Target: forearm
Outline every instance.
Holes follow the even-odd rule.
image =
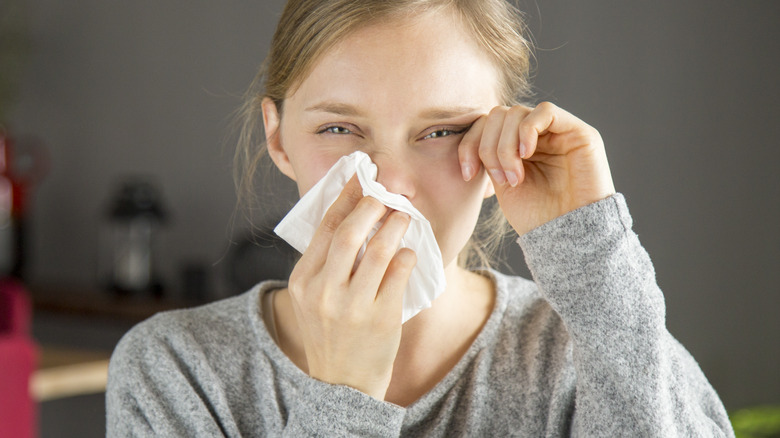
[[[526,234],[519,239],[534,278],[545,296],[564,321],[572,339],[577,380],[577,402],[574,431],[587,435],[690,436],[725,436],[732,433],[720,401],[693,360],[668,332],[665,326],[665,309],[663,296],[656,283],[652,263],[631,229],[631,219],[622,196],[616,195],[561,217]]]

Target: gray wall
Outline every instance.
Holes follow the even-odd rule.
[[[730,408],[758,402],[780,402],[780,267],[780,175],[776,164],[780,159],[780,86],[780,3],[771,1],[666,1],[644,2],[595,1],[585,2],[539,2],[539,10],[527,8],[539,46],[537,79],[538,97],[559,103],[598,128],[605,140],[616,187],[627,196],[637,233],[654,261],[658,281],[666,295],[668,329],[690,349]]]
[[[538,46],[537,97],[565,107],[599,129],[606,141],[616,187],[627,196],[638,234],[655,262],[658,280],[666,295],[668,326],[698,360],[729,409],[759,403],[780,402],[780,317],[780,233],[779,112],[777,80],[780,76],[780,3],[771,0],[738,2],[718,0],[627,2],[601,0],[586,2],[523,2]],[[232,147],[223,145],[229,116],[262,60],[282,2],[221,2],[149,1],[122,2],[33,0],[28,2],[33,50],[11,125],[18,135],[34,134],[49,146],[53,169],[38,190],[32,224],[32,282],[95,286],[98,234],[107,197],[119,176],[138,172],[154,176],[174,217],[161,236],[161,268],[168,284],[176,291],[181,265],[193,260],[209,265],[214,290],[226,293],[222,280],[229,240],[244,228],[231,222],[235,201],[231,173]],[[513,249],[511,263],[522,267],[521,256]]]

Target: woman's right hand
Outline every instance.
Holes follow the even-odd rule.
[[[393,364],[400,345],[403,295],[416,258],[415,253],[407,248],[397,249],[410,221],[409,215],[392,210],[380,228],[368,243],[362,258],[356,266],[355,261],[362,246],[375,224],[387,214],[388,208],[374,198],[364,197],[358,179],[353,176],[334,203],[328,210],[309,245],[291,274],[288,287],[304,347],[310,376],[324,382],[347,385],[379,399],[384,399],[392,374]]]

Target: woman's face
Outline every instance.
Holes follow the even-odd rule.
[[[454,261],[474,230],[483,198],[493,192],[484,171],[467,183],[462,179],[458,158],[458,145],[465,132],[477,118],[498,104],[498,73],[487,57],[454,16],[440,11],[421,15],[410,21],[373,25],[356,32],[325,53],[302,83],[286,98],[280,120],[275,108],[267,99],[263,106],[267,132],[273,132],[278,125],[278,136],[269,138],[269,153],[281,171],[296,181],[301,195],[308,191],[340,157],[358,150],[366,152],[378,168],[378,181],[390,191],[402,194],[430,221],[446,266]]]

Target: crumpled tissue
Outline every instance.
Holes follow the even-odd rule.
[[[412,220],[398,248],[407,247],[416,252],[417,263],[412,272],[403,299],[403,319],[404,323],[425,308],[431,307],[432,301],[444,291],[446,284],[441,253],[429,222],[411,203],[407,198],[399,194],[389,192],[382,184],[376,181],[377,167],[366,153],[358,151],[339,159],[323,178],[303,196],[275,228],[274,232],[301,253],[305,251],[328,209],[338,197],[346,183],[356,172],[363,191],[363,195],[373,197],[388,207],[408,214]],[[359,253],[356,263],[360,260],[366,248],[366,244],[381,226],[381,222],[375,225]]]

